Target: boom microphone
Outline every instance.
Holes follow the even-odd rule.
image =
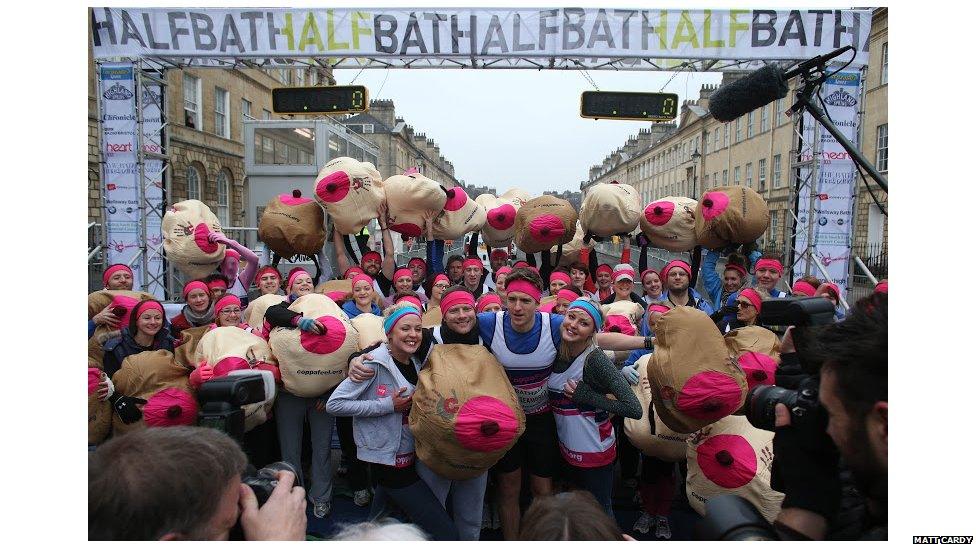
[[[736,81],[722,87],[712,94],[709,101],[709,110],[715,119],[722,122],[729,122],[778,99],[786,97],[788,90],[788,80],[815,68],[825,66],[827,62],[854,48],[848,45],[823,55],[817,56],[801,63],[787,72],[776,65],[768,65]]]
[[[715,119],[721,122],[729,122],[778,99],[784,98],[788,92],[788,85],[782,69],[776,65],[768,65],[740,79],[724,86],[715,91],[709,99],[709,110]]]

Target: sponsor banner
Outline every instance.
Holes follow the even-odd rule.
[[[106,227],[109,264],[120,263],[131,264],[134,275],[134,289],[146,291],[162,298],[165,289],[155,283],[148,289],[141,288],[143,260],[134,260],[140,249],[143,224],[147,232],[150,278],[160,275],[163,271],[162,259],[160,218],[156,216],[145,216],[140,201],[140,179],[137,152],[138,145],[136,115],[137,111],[135,69],[131,63],[103,63],[100,67],[101,84],[104,175],[104,216]],[[145,86],[143,90],[143,116],[157,121],[143,124],[144,143],[160,143],[160,100],[146,102],[146,94],[159,94],[159,86]],[[162,161],[149,159],[144,166],[147,179],[146,196],[152,206],[162,211],[163,206],[162,179]]]
[[[507,9],[452,8],[398,9],[254,8],[119,8],[91,7],[90,20],[95,58],[128,57],[199,57],[209,61],[246,57],[267,60],[274,66],[291,64],[287,58],[324,56],[385,58],[526,58],[571,57],[633,59],[659,58],[666,59],[782,60],[807,59],[851,44],[858,52],[851,66],[855,68],[868,63],[871,10],[655,9],[533,8]]]
[[[139,250],[138,239],[140,232],[140,214],[138,208],[138,172],[136,163],[135,108],[135,92],[134,69],[132,63],[105,63],[100,66],[102,110],[102,139],[104,167],[104,218],[106,225],[108,251],[107,264],[120,263],[130,264]],[[132,265],[135,276],[134,289],[140,289],[141,278],[136,272],[136,268],[141,266],[139,261]]]
[[[804,154],[804,159],[810,159],[812,154],[818,154],[818,173],[813,212],[809,207],[810,186],[800,188],[797,217],[799,221],[795,241],[796,262],[794,272],[799,277],[805,271],[807,260],[799,255],[806,249],[809,223],[813,223],[813,242],[814,254],[825,268],[832,282],[838,285],[842,296],[846,294],[851,246],[852,207],[858,176],[855,163],[837,141],[824,127],[819,128],[819,142]],[[827,112],[841,133],[852,142],[856,141],[861,80],[858,72],[844,72],[828,78],[821,91]],[[804,143],[812,143],[814,139],[813,126],[818,123],[809,114],[804,113]],[[810,273],[822,279],[823,275],[816,266],[812,264]],[[800,176],[806,178],[811,170],[805,167]]]

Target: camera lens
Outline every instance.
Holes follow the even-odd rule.
[[[796,406],[798,392],[771,385],[762,385],[753,388],[747,398],[748,406],[746,416],[750,423],[757,428],[769,431],[775,431],[775,407],[777,403],[783,403],[790,411]]]

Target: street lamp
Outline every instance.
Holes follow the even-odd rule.
[[[697,200],[697,162],[702,156],[697,149],[691,154],[691,159],[693,162],[693,172],[692,189],[691,198]]]

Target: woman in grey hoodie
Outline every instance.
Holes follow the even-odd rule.
[[[364,364],[374,370],[375,375],[364,381],[345,380],[335,389],[326,406],[327,412],[337,416],[352,416],[358,459],[370,464],[371,472],[380,489],[401,508],[411,521],[425,530],[435,540],[458,540],[458,532],[454,523],[437,498],[416,472],[414,439],[408,425],[408,417],[421,363],[413,356],[422,339],[421,314],[412,304],[398,304],[384,311],[384,329],[389,341],[369,352],[371,357]],[[376,496],[371,514],[375,516],[380,509],[382,498]]]

